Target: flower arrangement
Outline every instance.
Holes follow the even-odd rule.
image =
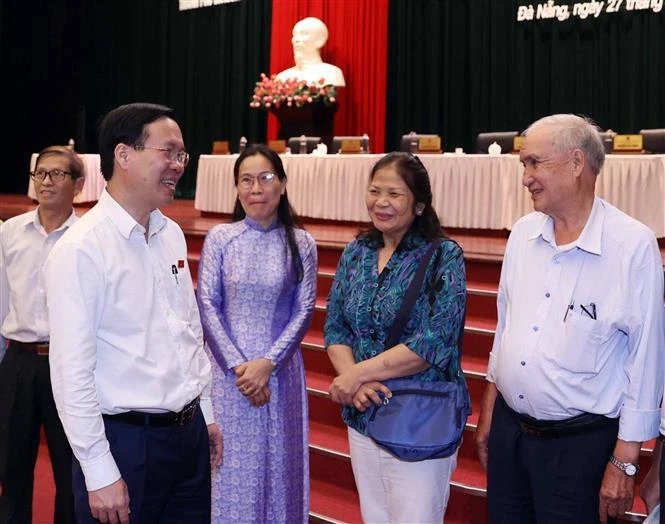
[[[262,72],[260,79],[255,86],[252,98],[250,102],[250,107],[257,108],[277,108],[283,105],[290,107],[302,107],[307,104],[320,102],[329,105],[336,102],[337,91],[335,86],[331,84],[325,84],[323,77],[317,83],[309,83],[304,80],[291,79],[279,80],[274,75],[268,76]]]

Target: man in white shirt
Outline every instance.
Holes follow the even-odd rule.
[[[519,220],[510,234],[503,263],[498,296],[498,325],[488,367],[487,384],[475,438],[479,456],[488,473],[488,504],[491,523],[518,523],[607,522],[631,509],[641,443],[658,435],[659,405],[663,387],[663,278],[660,253],[653,233],[645,226],[594,195],[595,183],[604,162],[604,148],[596,127],[586,119],[573,115],[554,115],[537,120],[526,131],[520,155],[524,168],[523,183],[531,193],[535,211]]]
[[[203,350],[202,331],[187,260],[187,249],[182,229],[157,209],[171,201],[189,158],[172,109],[157,104],[133,103],[109,111],[99,129],[100,166],[108,185],[96,205],[62,238],[47,260],[46,275],[51,331],[51,374],[55,401],[74,455],[74,494],[78,522],[130,522],[154,522],[210,523],[210,465],[217,467],[221,463],[222,434],[213,420],[210,396],[211,367]]]
[[[10,219],[0,226],[0,341],[8,340],[9,347],[0,365],[0,485],[4,486],[0,502],[0,521],[15,523],[31,522],[34,468],[40,440],[40,426],[44,426],[56,487],[54,523],[71,523],[74,518],[71,469],[72,455],[54,404],[49,373],[49,330],[43,268],[46,258],[56,242],[77,219],[73,209],[73,199],[82,189],[84,182],[82,162],[75,152],[63,146],[52,146],[40,151],[32,174],[39,208]]]

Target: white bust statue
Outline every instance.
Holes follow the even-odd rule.
[[[318,82],[322,77],[325,84],[331,84],[335,86],[346,86],[343,74],[339,67],[323,62],[320,55],[320,50],[328,39],[328,31],[326,26],[320,19],[313,17],[307,17],[296,23],[293,28],[292,39],[295,66],[280,72],[275,77],[280,80],[295,79],[310,82]]]

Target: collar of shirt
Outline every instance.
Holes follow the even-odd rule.
[[[266,227],[265,227],[256,221],[249,217],[245,215],[244,221],[247,226],[252,229],[258,231],[262,232],[266,232],[271,231],[277,228],[280,224],[278,219],[276,218]]]
[[[592,254],[598,255],[602,255],[602,240],[603,225],[605,218],[605,207],[603,202],[600,198],[595,197],[591,212],[583,230],[578,239],[571,244],[571,248],[576,247]],[[556,244],[554,237],[554,225],[552,217],[544,214],[543,213],[541,221],[535,223],[533,229],[527,238],[531,241],[541,238],[555,248]]]
[[[44,236],[48,236],[40,221],[38,211],[39,207],[34,210],[21,215],[16,219],[21,220],[23,228],[33,227]],[[71,226],[78,218],[73,209],[72,208],[72,213],[63,224],[52,232],[59,232],[65,230]]]
[[[125,239],[129,239],[133,231],[138,227],[142,235],[146,229],[140,224],[110,195],[106,189],[104,189],[99,199],[98,204]],[[149,214],[149,236],[152,236],[162,231],[166,225],[166,220],[163,214],[157,208]]]

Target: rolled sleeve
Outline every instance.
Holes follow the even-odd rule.
[[[428,270],[430,276],[426,275],[425,286],[414,308],[413,329],[407,330],[414,334],[403,341],[408,348],[433,366],[442,370],[447,370],[450,360],[459,354],[459,338],[463,329],[466,303],[466,286],[464,260],[461,248],[455,242],[443,242],[439,248],[441,255],[435,268]]]
[[[633,313],[629,325],[624,328],[628,331],[628,341],[629,357],[623,368],[628,376],[628,384],[620,414],[619,436],[621,440],[632,442],[643,442],[659,435],[660,417],[660,406],[663,390],[663,370],[665,366],[665,359],[663,348],[665,341],[665,320],[663,306],[663,273],[659,250],[654,238],[647,253],[645,263],[633,269],[631,281],[636,284],[631,296],[633,300],[630,309]]]

